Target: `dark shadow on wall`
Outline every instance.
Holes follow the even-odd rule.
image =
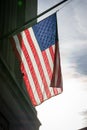
[[[9,130],[9,123],[2,113],[0,113],[0,130]]]

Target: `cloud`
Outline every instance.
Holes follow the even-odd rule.
[[[62,94],[57,96],[54,98],[44,103],[40,106],[37,107],[38,113],[39,111],[38,116],[42,124],[41,129],[42,130],[47,129],[47,130],[51,129],[50,130],[54,128],[56,130],[60,129],[61,130],[67,129],[68,130],[73,129],[71,130],[76,130],[79,128],[84,127],[82,118],[79,114],[79,112],[82,112],[87,106],[86,100],[87,98],[87,70],[86,68],[87,64],[86,60],[87,54],[86,50],[87,50],[86,24],[87,20],[85,11],[87,8],[86,6],[87,0],[81,1],[83,0],[74,0],[64,8],[58,12],[58,23],[59,41],[60,51],[61,61],[63,80],[63,86],[64,90]],[[46,1],[47,2],[43,4],[45,4],[48,2]],[[55,109],[55,113],[54,111]],[[66,119],[67,117],[67,121]]]
[[[87,57],[87,41],[77,41],[79,42],[75,41],[77,42],[69,42],[60,44],[60,48],[61,60],[62,71],[63,77],[64,79],[77,78],[82,81],[82,82],[87,83],[87,59],[86,61]]]
[[[86,13],[87,5],[87,1],[85,0],[83,1],[79,0],[78,2],[77,0],[77,6],[78,4],[77,8],[75,5],[74,11],[75,21],[77,26],[78,34],[79,32],[81,36],[82,34],[83,38],[86,38],[87,40],[87,20]]]
[[[59,37],[60,41],[65,42],[71,41],[75,42],[73,41],[83,40],[87,40],[87,18],[86,14],[87,6],[87,1],[85,0],[84,1],[80,0],[74,0],[66,6],[64,7],[66,8],[64,8],[58,12],[58,17]]]
[[[74,68],[75,66],[75,71],[79,73],[80,74],[87,76],[87,59],[86,61],[87,57],[87,43],[75,43],[78,45],[74,46],[75,48],[75,50],[74,48],[70,54],[69,58],[69,62],[75,65]]]
[[[73,0],[73,2],[69,3],[65,8],[60,11],[59,10],[58,17],[58,21],[59,39],[61,55],[63,69],[63,73],[69,77],[70,76],[78,77],[82,76],[86,78],[87,79],[87,61],[86,62],[87,56],[87,19],[86,15],[87,5],[87,0],[81,1],[83,0]]]

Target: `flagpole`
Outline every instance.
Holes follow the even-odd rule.
[[[69,0],[64,0],[59,3],[48,9],[35,17],[26,22],[22,25],[8,33],[4,35],[0,38],[0,40],[2,40],[7,37],[11,37],[10,36],[15,34],[25,29],[38,18],[42,16],[55,8],[59,6],[65,2]]]

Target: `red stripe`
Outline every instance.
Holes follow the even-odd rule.
[[[46,52],[47,51],[43,51],[42,53],[45,65],[49,76],[50,81],[52,77],[52,72],[49,62]]]
[[[23,72],[25,75],[23,76],[23,78],[26,85],[26,88],[28,92],[30,92],[28,93],[31,100],[34,105],[37,105],[37,103],[34,97],[33,92],[32,92],[32,89],[31,90],[30,83],[29,83],[29,80],[27,80],[28,78],[27,77],[26,71],[22,62],[22,60],[21,57],[16,47],[16,44],[14,38],[12,36],[10,40],[11,40],[11,41],[14,51],[19,60],[21,61],[20,64],[22,65],[20,66],[21,67],[21,72]],[[29,93],[30,93],[30,94]]]
[[[31,76],[32,74],[33,81],[35,85],[37,92],[38,95],[41,102],[43,101],[43,97],[40,87],[36,74],[34,68],[32,64],[32,62],[29,55],[25,46],[25,44],[23,40],[21,35],[19,34],[18,36],[19,40],[22,45],[21,44],[21,48],[25,56],[28,66],[30,70]],[[26,80],[30,80],[28,78],[28,75]],[[30,87],[32,88],[31,85]],[[30,93],[30,92],[29,91],[29,93]]]
[[[51,97],[50,91],[49,91],[47,83],[45,77],[43,69],[41,64],[40,61],[39,57],[37,53],[38,49],[37,51],[36,49],[33,42],[29,32],[28,30],[25,30],[26,35],[28,42],[29,43],[31,48],[36,61],[38,68],[39,71],[42,79],[42,83],[43,81],[45,91],[48,98]]]
[[[54,94],[55,95],[59,94],[58,93],[58,89],[57,88],[53,88]]]

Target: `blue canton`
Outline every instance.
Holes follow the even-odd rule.
[[[56,14],[54,14],[50,16],[38,23],[32,27],[36,38],[38,42],[39,46],[41,50],[42,51],[48,48],[52,45],[56,43],[58,41],[57,30],[57,25]]]

